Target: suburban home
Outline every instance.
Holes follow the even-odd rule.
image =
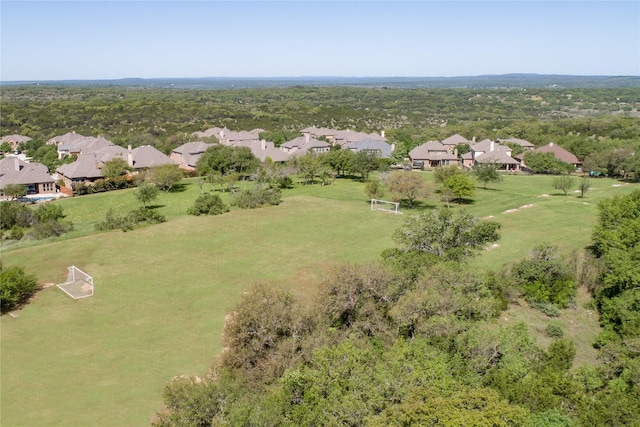
[[[530,142],[522,139],[516,138],[506,138],[502,139],[497,139],[498,143],[507,145],[508,144],[513,144],[518,145],[522,147],[526,150],[532,150],[536,147]]]
[[[290,153],[277,148],[274,143],[263,139],[264,140],[253,140],[237,141],[229,145],[235,147],[248,147],[256,158],[258,158],[260,162],[264,162],[268,159],[274,162],[285,162],[291,157]]]
[[[16,135],[8,135],[1,138],[0,139],[0,145],[4,144],[5,142],[9,144],[11,151],[16,151],[18,148],[19,144],[27,142],[31,140],[32,138],[26,136]]]
[[[216,145],[213,143],[207,143],[198,141],[196,142],[188,142],[172,150],[169,157],[178,163],[180,168],[187,171],[195,171],[197,163],[200,158],[209,147]]]
[[[77,159],[72,163],[60,166],[57,170],[60,179],[62,179],[67,187],[72,188],[72,185],[90,183],[105,177],[100,170],[104,163],[119,157],[123,158],[133,170],[133,175],[152,167],[169,164],[179,166],[178,162],[172,159],[151,146],[141,146],[131,150],[131,146],[126,149],[115,145],[111,145],[101,149],[88,153],[78,155]]]
[[[580,169],[582,163],[580,161],[576,156],[563,148],[552,142],[546,145],[535,149],[531,152],[538,153],[553,153],[557,159],[569,164],[573,165],[576,169]]]
[[[290,154],[295,154],[311,152],[314,153],[320,153],[329,151],[331,147],[330,143],[325,141],[321,141],[311,137],[309,133],[286,142],[280,145],[280,150]]]
[[[58,153],[58,158],[61,159],[68,156],[77,156],[81,154],[86,154],[102,150],[110,146],[115,145],[110,141],[101,137],[84,136],[74,132],[70,132],[66,134],[52,138],[45,143],[49,145],[55,145]]]
[[[468,140],[464,137],[458,134],[455,134],[441,141],[443,145],[447,148],[449,152],[454,152],[457,146],[465,144],[470,146],[475,142]]]
[[[498,170],[513,172],[520,172],[520,162],[511,157],[512,149],[508,146],[502,145],[490,139],[486,139],[470,146],[470,151],[462,156],[463,168],[471,168],[478,163],[487,163],[495,165]]]
[[[435,167],[458,164],[457,153],[451,153],[440,141],[428,141],[421,145],[416,147],[409,152],[409,157],[412,167],[420,167],[422,166],[431,168]]]
[[[376,153],[376,156],[380,158],[390,158],[395,148],[395,145],[389,144],[382,140],[370,139],[366,139],[346,144],[342,149],[348,149],[354,152],[367,151]]]
[[[22,185],[26,187],[28,195],[43,194],[56,194],[56,186],[54,178],[50,175],[47,167],[40,163],[28,163],[15,156],[8,156],[0,159],[0,192],[6,185],[13,184]]]
[[[215,137],[221,145],[231,145],[236,142],[252,140],[256,141],[259,140],[259,134],[265,130],[261,129],[256,129],[249,131],[232,131],[226,128],[213,127],[202,132],[195,132],[190,134],[196,138],[206,138]]]
[[[332,145],[337,145],[344,146],[354,142],[360,141],[368,139],[373,140],[380,140],[386,142],[387,140],[384,135],[384,130],[381,135],[374,133],[368,134],[364,132],[359,132],[348,130],[339,130],[327,128],[317,128],[314,126],[301,130],[303,137],[316,138],[316,139],[323,138]]]

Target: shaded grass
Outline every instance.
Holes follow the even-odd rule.
[[[193,180],[187,180],[182,192],[160,194],[158,212],[166,216],[168,222],[123,233],[119,231],[95,233],[93,228],[111,206],[120,214],[139,207],[130,189],[59,201],[77,230],[69,236],[46,242],[25,243],[3,250],[2,257],[5,266],[20,264],[44,282],[62,282],[66,276],[66,267],[73,264],[94,276],[95,296],[75,302],[54,287],[45,290],[15,318],[3,316],[2,321],[2,425],[30,426],[55,425],[98,425],[102,426],[147,425],[154,412],[160,409],[162,388],[175,375],[204,374],[222,348],[221,336],[224,319],[247,288],[260,280],[287,289],[303,299],[311,295],[327,264],[346,261],[361,262],[376,259],[382,250],[393,245],[391,234],[413,210],[397,216],[370,211],[362,182],[338,179],[332,186],[298,186],[284,192],[285,201],[279,206],[253,210],[237,210],[215,217],[188,217],[185,212],[201,192]],[[493,269],[522,257],[535,245],[544,242],[558,245],[564,253],[587,245],[596,218],[598,201],[616,194],[626,194],[638,186],[613,187],[615,180],[596,180],[586,198],[541,196],[552,193],[551,177],[506,176],[504,182],[477,189],[473,204],[451,208],[467,210],[480,217],[491,216],[503,225],[500,246],[484,253],[471,263],[479,269]],[[533,207],[508,214],[502,212],[533,203]],[[438,203],[426,202],[421,207],[428,210]],[[428,182],[433,176],[427,172],[423,176]],[[227,202],[229,193],[220,193]]]

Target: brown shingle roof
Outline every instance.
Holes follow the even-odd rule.
[[[573,154],[552,142],[546,145],[533,150],[533,152],[539,152],[544,153],[548,152],[553,153],[556,158],[562,161],[573,165],[577,165],[581,163],[577,157]]]

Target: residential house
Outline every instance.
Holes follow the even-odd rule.
[[[30,163],[21,160],[17,157],[12,155],[0,159],[0,192],[6,185],[13,184],[24,185],[27,189],[27,194],[56,194],[56,189],[55,180],[49,173],[48,168],[43,164],[34,162]]]
[[[470,151],[462,156],[463,167],[467,168],[471,168],[478,163],[487,163],[494,164],[498,170],[517,172],[520,170],[520,162],[511,157],[512,149],[508,146],[502,145],[490,139],[486,139],[470,146]]]
[[[442,144],[447,148],[449,152],[453,153],[458,145],[462,145],[465,144],[471,146],[473,142],[458,134],[455,134],[441,141]]]
[[[101,137],[84,136],[74,132],[70,132],[66,134],[52,138],[45,143],[49,145],[55,145],[58,153],[58,158],[61,159],[68,156],[77,156],[81,154],[86,154],[102,150],[107,147],[115,145],[110,141]]]
[[[344,146],[354,142],[365,140],[367,139],[372,140],[378,140],[386,142],[387,140],[384,135],[384,131],[382,131],[381,135],[374,133],[366,134],[368,133],[348,130],[339,130],[327,128],[317,128],[313,126],[304,129],[301,131],[304,137],[314,138],[318,139],[323,138],[332,145],[337,145]]]
[[[199,142],[188,142],[172,150],[169,157],[178,163],[180,168],[187,171],[195,171],[197,163],[200,158],[208,148],[216,144],[213,143],[208,143],[197,141]]]
[[[1,138],[0,139],[0,145],[4,144],[5,142],[9,144],[11,151],[16,151],[18,148],[19,144],[27,142],[31,140],[31,138],[26,136],[18,135],[8,135]]]
[[[553,153],[557,159],[569,164],[573,165],[576,169],[580,169],[582,164],[580,160],[573,154],[565,149],[552,142],[544,146],[534,149],[533,152],[538,153]],[[521,157],[524,159],[524,156]]]
[[[104,177],[101,170],[103,164],[118,157],[123,158],[133,169],[133,174],[138,173],[149,168],[168,164],[178,166],[179,162],[162,153],[153,147],[149,146],[141,146],[131,150],[131,146],[126,149],[115,145],[111,145],[99,150],[84,154],[80,154],[74,162],[60,166],[57,170],[60,178],[65,182],[65,186],[72,188],[73,185],[93,182]]]
[[[311,137],[309,133],[286,142],[280,145],[279,149],[291,155],[296,154],[303,154],[309,152],[316,153],[320,153],[329,151],[331,147],[330,143],[325,141],[321,141]]]
[[[348,149],[354,152],[367,151],[376,153],[376,156],[380,158],[390,158],[395,148],[395,145],[389,144],[382,140],[370,139],[366,139],[346,144],[342,149]]]
[[[530,142],[522,139],[516,138],[506,138],[502,139],[502,138],[497,140],[498,143],[506,145],[509,144],[514,144],[520,146],[526,150],[532,150],[536,147]]]
[[[431,168],[441,166],[458,164],[457,153],[451,153],[440,141],[429,141],[416,147],[409,152],[409,157],[412,167],[418,167],[422,166]]]
[[[249,131],[232,131],[226,128],[213,127],[202,132],[195,132],[191,134],[196,138],[204,138],[215,137],[221,145],[231,145],[239,141],[246,141],[250,140],[259,141],[259,134],[265,130],[260,129],[256,129]]]
[[[292,155],[288,152],[277,148],[274,143],[263,139],[264,140],[254,140],[236,141],[230,146],[239,147],[248,147],[256,158],[258,158],[260,162],[264,162],[269,159],[274,162],[286,162]]]

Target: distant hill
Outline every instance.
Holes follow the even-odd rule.
[[[458,77],[295,77],[249,78],[216,77],[200,78],[156,78],[152,79],[132,78],[106,80],[67,80],[45,81],[8,81],[0,82],[1,85],[102,86],[164,88],[195,89],[213,89],[256,88],[267,87],[352,86],[388,88],[548,88],[602,88],[625,87],[640,87],[640,76],[587,76],[524,74],[503,74],[501,75],[489,75]]]

